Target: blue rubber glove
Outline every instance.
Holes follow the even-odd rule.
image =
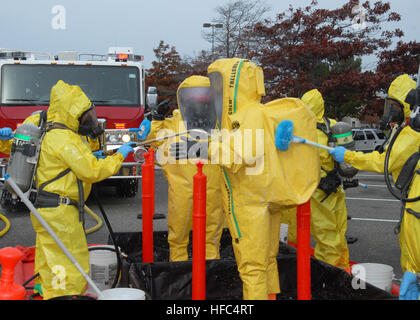
[[[420,293],[418,280],[417,279],[417,275],[411,272],[407,271],[404,274],[400,288],[399,296],[399,300],[419,300]]]
[[[139,133],[137,133],[137,137],[142,140],[145,140],[149,134],[151,129],[151,121],[147,119],[144,119],[140,125],[139,128],[139,129],[143,130]]]
[[[348,151],[346,148],[340,146],[335,148],[334,148],[331,150],[329,150],[329,153],[334,157],[335,161],[340,162],[344,162],[344,160],[345,152]]]
[[[13,132],[11,128],[5,127],[1,129],[0,130],[0,140],[9,140],[13,138]]]
[[[104,159],[107,157],[104,154],[103,150],[101,150],[93,152],[94,156],[99,160],[100,159]]]
[[[276,130],[275,135],[275,144],[277,148],[278,149],[282,151],[287,151],[289,147],[293,137],[293,129],[294,125],[292,121],[288,120],[284,120],[279,123]]]
[[[133,147],[137,144],[132,142],[130,143],[126,143],[121,146],[117,151],[117,153],[119,153],[123,155],[124,159],[128,156],[129,153],[134,151]]]

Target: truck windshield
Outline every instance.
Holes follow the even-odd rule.
[[[1,75],[1,102],[2,106],[10,106],[49,105],[50,95],[51,88],[60,80],[72,85],[78,85],[95,105],[100,106],[109,106],[140,107],[139,91],[140,93],[139,69],[136,67],[106,66],[92,65],[88,66],[68,65],[39,65],[17,64],[15,65],[3,65]]]

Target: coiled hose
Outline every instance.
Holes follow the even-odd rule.
[[[97,223],[97,224],[89,229],[86,230],[85,233],[88,234],[95,232],[101,228],[103,224],[103,222],[100,217],[93,212],[90,208],[85,205],[85,209],[89,214]],[[0,231],[0,237],[4,235],[10,230],[10,226],[11,226],[10,222],[4,215],[0,213],[0,220],[1,220],[5,223],[5,227],[4,229]]]
[[[0,237],[7,233],[9,231],[10,227],[10,221],[2,214],[0,214],[0,220],[2,220],[5,224],[5,228],[1,231],[0,232]]]
[[[85,205],[84,207],[85,209],[90,215],[93,219],[97,221],[97,224],[91,228],[86,230],[85,233],[88,234],[95,232],[101,228],[103,224],[103,222],[100,217],[93,212],[89,207]]]

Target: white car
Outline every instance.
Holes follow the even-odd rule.
[[[353,139],[355,142],[355,151],[370,152],[379,150],[381,146],[385,143],[386,137],[383,131],[376,129],[364,128],[366,129],[352,129],[353,135]]]

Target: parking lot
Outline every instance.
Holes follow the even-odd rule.
[[[383,175],[364,172],[360,172],[357,176],[361,183],[368,185],[368,189],[360,188],[348,189],[346,202],[349,216],[347,236],[357,237],[358,241],[353,244],[349,244],[350,260],[357,262],[371,262],[388,264],[394,268],[395,277],[398,279],[402,277],[402,272],[400,268],[400,251],[398,241],[398,236],[393,233],[399,217],[400,203],[392,197],[386,187]],[[117,198],[114,187],[99,188],[99,197],[114,231],[119,232],[142,231],[142,221],[137,217],[141,210],[141,183],[139,193],[133,198]],[[13,213],[3,212],[10,221],[11,225],[10,231],[0,238],[0,247],[21,245],[22,246],[33,246],[35,242],[35,236],[27,210],[19,210]],[[156,213],[167,214],[167,183],[161,171],[156,169]],[[109,232],[104,222],[102,227],[97,231],[86,236],[89,244],[107,243]],[[100,218],[103,218],[94,199],[89,198],[87,204]],[[154,230],[167,230],[166,219],[154,221]],[[97,222],[86,213],[86,229],[94,226]],[[5,226],[0,221],[0,230]]]

